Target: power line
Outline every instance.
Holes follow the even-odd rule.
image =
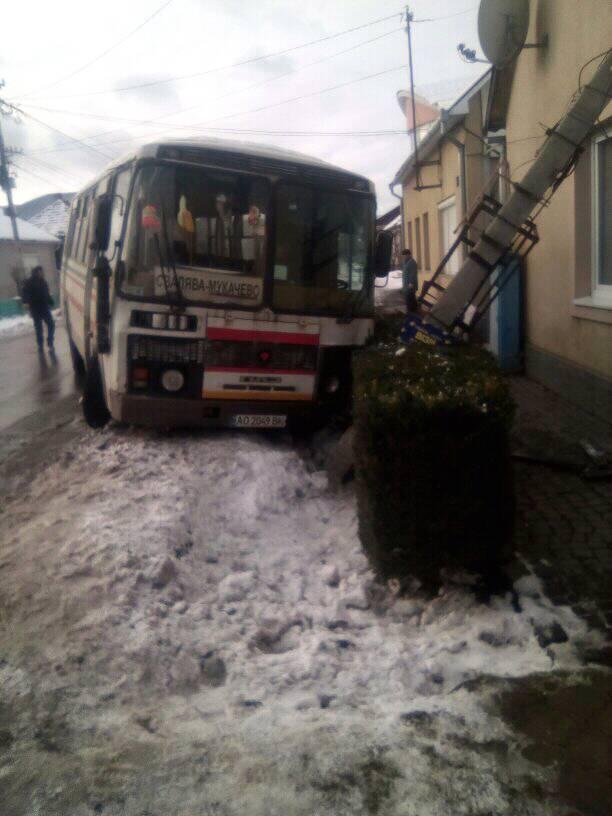
[[[10,161],[12,165],[22,172],[27,174],[40,181],[52,187],[56,187],[56,182],[55,182],[28,169],[23,167],[14,161]]]
[[[63,95],[49,98],[72,98],[85,96],[89,97],[102,94],[116,93],[175,82],[203,76],[222,71],[228,70],[261,61],[285,55],[304,48],[334,39],[340,36],[354,32],[388,20],[398,18],[401,13],[397,13],[380,18],[361,25],[357,26],[289,48],[229,64],[208,69],[204,71],[172,77],[161,80],[157,80],[116,88],[103,89],[96,91],[89,91],[77,94]]]
[[[66,180],[71,180],[69,186],[74,186],[74,182],[80,183],[75,176],[73,176],[70,172],[42,160],[29,154],[21,154],[21,158],[54,174],[59,178],[62,178]]]
[[[206,105],[223,100],[231,96],[248,91],[290,75],[294,75],[299,72],[382,39],[392,34],[404,30],[399,27],[372,38],[299,67],[235,90],[190,106],[176,110],[153,119],[145,120],[117,117],[100,114],[85,113],[77,111],[44,107],[29,103],[26,103],[25,107],[50,113],[97,119],[105,121],[114,121],[141,126],[163,124],[162,120],[170,117],[179,115]],[[118,132],[117,128],[86,137],[88,141]],[[189,128],[192,126],[175,124],[168,127],[180,129]]]
[[[209,124],[238,116],[256,113],[286,104],[299,101],[321,95],[325,93],[354,85],[367,80],[401,70],[405,70],[408,67],[406,63],[401,65],[378,72],[360,77],[356,79],[352,80],[312,92],[248,110],[229,114],[201,123],[197,123],[192,127],[203,127]]]
[[[38,94],[51,88],[71,78],[85,70],[103,58],[139,31],[164,10],[174,0],[168,0],[141,23],[131,31],[104,51],[80,67],[74,70],[68,74],[50,83],[40,87],[23,95],[22,98]]]
[[[52,131],[57,133],[89,150],[90,150],[102,156],[107,159],[111,159],[112,157],[95,147],[88,144],[82,140],[71,135],[49,124],[16,106],[12,104],[10,107],[25,117],[31,119],[41,125]]]
[[[209,130],[217,132],[224,132],[267,135],[292,136],[370,136],[401,135],[406,136],[408,132],[404,129],[394,129],[374,131],[290,131],[243,129],[227,128],[206,128]]]
[[[471,7],[473,8],[466,9],[462,11],[447,15],[431,18],[416,19],[412,19],[411,23],[421,23],[436,22],[445,20],[453,18],[467,14],[477,10],[477,7]]]
[[[367,136],[390,135],[390,134],[407,135],[407,129],[395,129],[364,131],[353,130],[345,131],[327,131],[305,130],[287,131],[289,130],[272,130],[245,128],[226,128],[222,127],[216,128],[192,125],[176,126],[177,127],[188,128],[199,127],[208,131],[215,132],[225,132],[249,134],[270,135],[305,136],[311,135],[324,136],[349,136],[356,135]],[[31,156],[31,152],[24,155]]]
[[[146,138],[151,138],[175,130],[211,129],[207,125],[237,116],[247,115],[287,104],[291,102],[296,102],[343,88],[396,71],[400,71],[406,68],[404,64],[355,79],[305,94],[276,102],[246,111],[239,111],[202,122],[186,125],[169,125]],[[116,139],[112,139],[106,142],[101,142],[104,146],[108,145],[134,141],[134,137]],[[45,152],[59,152],[68,148],[60,148]],[[229,130],[226,128],[217,128],[217,130]],[[94,117],[99,114],[89,114]],[[74,114],[79,116],[88,114]],[[251,133],[256,132],[251,129]]]
[[[245,111],[241,111],[229,114],[199,123],[195,123],[190,125],[170,125],[146,138],[151,138],[159,134],[166,133],[173,130],[182,129],[192,130],[198,128],[203,129],[213,123],[237,116],[246,115],[259,112],[290,103],[313,97],[355,84],[390,73],[406,69],[407,65],[404,64],[342,83],[305,94],[276,102]],[[112,140],[102,144],[106,145],[129,141],[133,141],[135,137]],[[53,152],[59,152],[60,148]]]
[[[599,58],[607,56],[612,49],[607,49],[607,50],[596,55],[587,61],[581,68],[579,73],[578,82],[578,91],[581,92],[582,88],[582,75],[585,69],[591,64]]]
[[[399,27],[372,38],[361,42],[347,48],[306,64],[295,69],[279,74],[219,96],[205,101],[156,118],[152,123],[157,123],[164,119],[184,113],[202,107],[203,105],[221,101],[234,95],[245,92],[285,77],[296,74],[302,71],[320,64],[334,58],[345,54],[367,45],[385,38],[391,34],[399,32],[403,29]]]

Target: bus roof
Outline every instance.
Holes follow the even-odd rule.
[[[201,138],[197,139],[171,139],[144,144],[127,154],[111,162],[108,166],[82,189],[86,189],[92,186],[114,169],[137,159],[144,158],[167,157],[172,150],[187,151],[207,150],[217,153],[246,156],[266,162],[278,162],[289,165],[301,165],[306,168],[318,169],[323,173],[327,172],[350,177],[370,192],[374,192],[374,184],[365,177],[317,158],[294,151],[274,146],[242,141],[211,138]]]

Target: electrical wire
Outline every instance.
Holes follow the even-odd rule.
[[[54,174],[59,178],[63,178],[65,180],[70,180],[70,187],[74,186],[75,181],[80,184],[80,181],[77,180],[75,176],[63,169],[28,154],[21,154],[21,159],[31,163],[45,170]]]
[[[202,127],[200,131],[203,136],[210,134],[214,135],[219,134],[272,136],[276,138],[336,137],[347,138],[377,138],[393,136],[407,137],[406,129],[374,131],[274,131],[249,129],[216,128]],[[55,153],[78,149],[78,147],[65,147],[23,154],[29,158],[40,153]],[[122,137],[122,138],[107,142],[108,145],[134,141],[136,137]],[[189,126],[190,131],[194,130],[194,126]]]
[[[199,127],[208,131],[230,132],[235,133],[251,134],[272,135],[302,136],[306,135],[328,136],[349,136],[354,135],[371,136],[395,134],[408,135],[408,131],[404,128],[386,129],[367,131],[327,131],[305,130],[287,131],[289,130],[270,130],[253,128],[207,127],[195,124],[185,125],[176,124],[168,127],[173,129],[192,130]],[[60,152],[62,148],[51,150],[26,152],[25,155],[31,156],[43,152],[47,153],[52,152]],[[146,121],[137,120],[121,119],[127,123],[142,124],[146,123]],[[114,116],[112,120],[117,120]],[[107,144],[114,143],[109,141]]]
[[[546,138],[546,133],[541,134],[532,136],[528,136],[506,141],[506,144],[513,144],[533,140],[537,140]]]
[[[393,72],[406,69],[407,65],[404,64],[352,80],[295,97],[283,100],[263,106],[245,111],[241,111],[218,117],[214,119],[188,125],[170,125],[155,133],[146,138],[152,138],[158,135],[179,129],[188,129],[190,130],[207,128],[210,124],[237,116],[250,114],[259,112],[290,103],[317,96],[345,87],[351,86],[355,84]],[[105,145],[115,144],[120,142],[133,141],[135,137],[129,137],[109,141],[101,144]]]
[[[225,65],[207,69],[207,70],[168,78],[160,80],[155,80],[117,88],[111,88],[66,95],[57,96],[48,98],[64,98],[89,97],[104,94],[112,94],[170,83],[203,76],[247,65],[285,55],[304,48],[334,39],[340,36],[364,29],[385,21],[400,17],[400,11],[392,15],[385,16],[361,25],[357,26],[289,48]]]
[[[398,27],[379,35],[323,57],[292,70],[268,78],[228,93],[195,105],[190,106],[160,117],[156,121],[184,113],[214,102],[221,101],[231,96],[251,90],[290,75],[292,76],[302,71],[320,64],[334,58],[353,51],[364,46],[388,37],[389,35],[403,31],[403,27]]]
[[[411,23],[423,23],[436,22],[445,20],[453,18],[476,11],[478,7],[472,7],[462,11],[447,15],[437,17],[433,18],[413,19],[412,18]]]
[[[593,57],[586,62],[581,68],[579,74],[578,81],[578,85],[579,93],[582,89],[582,75],[585,69],[591,64],[595,61],[600,58],[606,57],[612,50],[612,48],[610,48]]]
[[[298,48],[302,48],[315,42],[319,42],[351,32],[386,20],[395,18],[398,15],[390,15],[390,16],[373,21],[367,24],[343,31],[344,32],[339,32],[334,35],[329,35],[316,41],[292,48],[282,52],[278,52],[275,54],[265,56],[237,63],[234,65],[240,65],[255,61],[258,59],[265,59],[271,56],[276,56]],[[369,43],[387,36],[392,33],[393,33],[402,29],[394,29],[391,31],[383,34],[365,41],[365,42],[357,44],[337,53],[313,62],[303,68],[307,68],[320,63],[334,57],[355,49]],[[224,119],[233,117],[242,113],[253,113],[290,102],[295,101],[299,101],[300,99],[315,95],[316,94],[311,94],[286,100],[282,100],[281,102],[249,111],[232,114],[219,118]],[[166,114],[162,117],[160,117],[156,120],[141,120],[137,121],[133,120],[129,123],[138,125],[138,126],[155,123],[161,119],[176,115],[201,106],[201,105],[195,105],[170,114]],[[253,87],[261,85],[292,73],[297,73],[294,71],[292,72],[288,72],[262,81],[249,86],[245,89],[239,89],[236,91],[218,98],[216,99],[221,99],[231,95]],[[418,22],[433,22],[438,20],[449,19],[472,11],[472,9],[468,9],[461,12],[458,12],[454,14],[436,18],[429,18]],[[170,125],[164,129],[164,133],[170,130],[189,128],[187,129],[202,127],[208,123],[201,123],[199,124],[186,126],[176,125]],[[95,134],[89,137],[84,137],[89,140],[96,139],[114,132],[116,131],[108,131],[102,134]],[[120,141],[124,142],[127,141],[133,141],[133,139],[122,138],[121,140],[112,140],[105,143],[99,142],[98,145],[118,143]],[[69,140],[84,146],[87,144],[84,140],[74,140],[73,137],[68,136]],[[323,93],[343,86],[339,85],[328,89],[324,89],[321,91],[315,93]],[[272,135],[294,135],[290,133],[283,134],[281,131]],[[44,151],[45,152],[57,152],[62,148],[59,148],[54,150]],[[359,134],[354,133],[346,135],[370,135],[368,134]],[[52,109],[46,109],[50,112],[60,112]],[[110,117],[99,117],[107,120],[110,121]],[[403,131],[401,131],[396,134],[400,136]],[[96,149],[94,143],[90,147]],[[257,131],[253,129],[252,133],[256,133]],[[84,114],[78,114],[80,118]],[[319,135],[313,131],[313,135]],[[210,69],[213,70],[223,70],[221,69]],[[218,121],[217,119],[215,120],[208,120],[211,121]],[[329,135],[334,135],[333,133],[329,133]],[[328,135],[322,133],[320,135]],[[341,136],[345,134],[337,134]],[[362,81],[360,79],[355,81]],[[303,69],[299,68],[298,71]],[[147,86],[150,83],[146,83]],[[90,114],[89,116],[95,116]]]
[[[167,0],[161,6],[135,28],[104,51],[80,67],[74,70],[68,74],[50,83],[22,95],[18,98],[22,99],[32,95],[36,95],[53,87],[75,76],[88,68],[103,58],[122,44],[138,32],[173,2],[173,0]]]
[[[23,167],[15,161],[11,161],[11,165],[18,169],[21,172],[25,173],[42,182],[52,187],[56,187],[56,182],[55,182],[28,169]]]
[[[350,85],[394,71],[404,69],[407,65],[403,65],[353,80],[296,97],[283,100],[252,110],[224,116],[218,118],[227,118],[231,116],[251,113],[292,102],[315,96]],[[120,122],[128,124],[141,125],[158,124],[160,120],[142,120],[96,114],[90,114],[74,111],[68,111],[37,106],[27,105],[28,108],[34,108],[45,112],[82,118],[89,118]],[[201,125],[168,124],[170,129],[190,129]],[[87,138],[96,138],[92,136]]]
[[[290,75],[294,75],[304,70],[355,50],[364,46],[380,40],[394,33],[404,30],[400,27],[356,44],[350,47],[301,66],[294,70],[288,71],[207,100],[194,105],[188,106],[149,120],[140,120],[94,114],[88,114],[76,111],[69,111],[39,106],[26,103],[25,107],[57,114],[62,114],[110,121],[114,121],[141,126],[163,124],[163,119],[179,115],[212,103],[223,100],[231,96],[248,91]],[[117,128],[86,137],[88,141],[110,135],[117,132]],[[171,126],[181,129],[189,126],[181,125]]]
[[[88,144],[81,139],[74,137],[67,133],[49,124],[29,113],[14,105],[10,105],[13,109],[25,117],[34,121],[48,129],[61,135],[71,141],[76,143],[85,148],[86,148],[107,159],[111,159],[112,157],[95,147]]]

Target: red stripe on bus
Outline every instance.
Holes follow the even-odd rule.
[[[68,300],[73,304],[76,309],[82,313],[84,312],[84,306],[80,303],[77,301],[75,297],[68,293],[67,294]]]
[[[319,335],[302,333],[265,331],[236,329],[216,328],[210,327],[207,332],[207,337],[212,340],[245,341],[253,341],[265,343],[281,343],[299,345],[319,345]]]
[[[301,375],[314,377],[316,372],[296,369],[257,368],[234,367],[214,366],[207,366],[204,373],[232,373],[264,375],[266,374],[287,375]]]
[[[76,284],[84,289],[85,287],[85,282],[77,277],[74,273],[67,272],[66,275],[67,279],[71,282],[75,283]]]

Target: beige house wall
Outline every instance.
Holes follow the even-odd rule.
[[[431,277],[442,257],[442,244],[440,234],[439,205],[454,195],[457,214],[457,224],[461,219],[461,194],[459,181],[460,173],[459,151],[456,146],[445,140],[437,151],[428,157],[428,161],[440,161],[439,165],[421,168],[420,178],[421,184],[425,186],[441,184],[441,187],[415,191],[416,179],[413,174],[403,186],[404,210],[404,232],[405,246],[411,248],[419,266],[419,283]],[[424,219],[426,212],[428,216],[429,227],[430,263],[428,268],[425,264],[424,239],[421,237],[421,259],[416,256],[416,247],[415,224],[418,217],[422,236]],[[463,132],[457,129],[454,134],[458,139],[463,140]],[[412,232],[412,243],[409,239]]]
[[[419,282],[429,279],[443,258],[443,246],[441,231],[440,205],[454,197],[455,201],[456,223],[460,225],[466,213],[470,211],[482,193],[486,183],[494,183],[497,162],[484,156],[481,138],[483,126],[482,96],[480,91],[469,100],[469,107],[463,125],[456,126],[449,135],[443,137],[439,146],[432,154],[427,156],[427,161],[439,160],[439,165],[423,167],[420,174],[422,186],[438,185],[442,186],[419,191],[415,190],[416,179],[413,173],[403,185],[404,238],[406,246],[410,246],[419,264]],[[421,237],[421,258],[417,257],[416,251],[415,226],[417,217],[422,234],[425,212],[429,221],[430,261],[429,267],[425,263],[423,247],[424,241]],[[465,146],[466,208],[462,199],[461,168],[461,151],[451,138]],[[457,250],[462,258],[465,251],[462,247]],[[412,232],[412,246],[409,238]]]
[[[526,339],[538,376],[561,389],[565,371],[581,373],[589,373],[607,381],[612,380],[612,308],[595,308],[573,302],[591,294],[592,269],[591,264],[591,145],[581,157],[575,173],[563,183],[538,221],[540,241],[527,259],[526,288]],[[542,125],[553,126],[563,113],[577,88],[580,69],[589,59],[612,46],[612,3],[608,0],[532,0],[528,42],[536,42],[548,35],[548,48],[523,50],[517,61],[507,116],[507,149],[512,179],[519,180],[544,137]],[[597,62],[583,73],[582,81],[586,82]],[[605,111],[604,118],[612,116],[612,105]],[[573,383],[585,381],[573,377]],[[552,377],[546,375],[547,365]]]

